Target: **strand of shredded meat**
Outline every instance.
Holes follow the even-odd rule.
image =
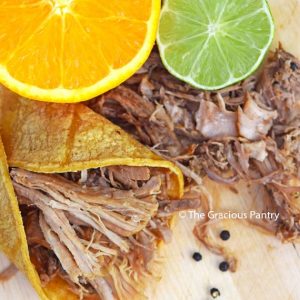
[[[238,84],[216,92],[209,92],[198,90],[178,80],[167,72],[160,61],[158,53],[154,51],[142,69],[121,86],[89,102],[91,108],[120,126],[144,144],[163,156],[175,162],[182,170],[190,187],[202,184],[202,178],[206,176],[219,183],[229,185],[242,180],[261,185],[265,188],[271,197],[271,205],[267,209],[281,214],[276,223],[270,219],[268,229],[279,236],[283,240],[294,240],[300,238],[300,209],[299,205],[300,189],[300,63],[295,57],[279,48],[275,53],[271,53],[260,73]],[[204,242],[206,233],[199,223],[198,237]]]
[[[0,282],[4,282],[10,280],[18,271],[17,267],[14,264],[10,264],[10,265],[0,272]]]
[[[171,238],[170,219],[175,211],[199,207],[200,203],[198,197],[190,197],[184,200],[169,200],[166,194],[165,188],[168,175],[158,170],[141,167],[114,166],[106,168],[86,170],[80,172],[60,174],[39,174],[15,168],[11,169],[10,173],[20,206],[24,223],[31,259],[39,274],[43,285],[47,285],[52,280],[59,276],[68,282],[75,293],[79,295],[81,299],[143,299],[144,287],[147,281],[153,279],[153,267],[159,260],[157,249],[159,241],[169,242]]]

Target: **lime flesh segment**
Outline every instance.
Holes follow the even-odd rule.
[[[243,80],[256,70],[262,61],[270,46],[274,35],[274,23],[267,2],[262,0],[165,0],[161,15],[158,33],[157,42],[162,60],[168,71],[178,78],[198,88],[209,90],[216,90]]]

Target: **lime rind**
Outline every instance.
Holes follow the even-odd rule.
[[[249,19],[251,30],[251,37],[247,36],[247,30],[243,31],[243,27],[246,23],[241,22],[235,26],[228,27],[223,33],[227,38],[208,37],[204,44],[202,39],[198,40],[199,45],[195,46],[195,51],[186,46],[185,56],[180,57],[179,53],[171,54],[170,47],[174,47],[184,41],[183,37],[179,43],[178,37],[171,43],[172,38],[169,38],[168,42],[162,38],[162,28],[160,25],[157,37],[157,41],[162,61],[165,66],[171,74],[197,88],[208,90],[217,90],[236,83],[248,77],[255,72],[262,62],[266,54],[272,43],[275,29],[273,19],[267,1],[262,0],[260,1],[248,1],[249,5],[259,5],[259,8],[247,15],[241,16],[241,21]],[[175,14],[180,16],[181,11],[174,11],[174,6],[170,10],[170,5],[178,4],[176,9],[180,10],[180,0],[166,0],[161,13],[161,24],[166,14]],[[197,20],[193,19],[196,15],[195,10],[190,15],[186,6],[183,11],[184,17],[192,20],[195,24],[199,24],[199,28],[203,28],[202,18]],[[265,22],[265,29],[261,30],[255,28],[251,22],[256,22],[256,19],[251,20],[251,15],[255,16],[261,13],[261,15],[257,22]],[[206,67],[203,55],[213,51],[214,59],[209,61],[212,65]],[[226,48],[230,49],[235,54],[234,58],[230,57],[230,53],[223,52]],[[239,22],[229,19],[220,26],[225,26],[232,22]],[[211,19],[213,15],[208,15],[206,19]],[[231,46],[225,45],[227,39],[227,43],[231,42]],[[181,31],[184,32],[182,28],[186,25],[182,23]],[[199,3],[202,1],[192,1],[191,2]],[[199,50],[198,55],[195,54],[196,50]],[[203,84],[203,77],[207,81]],[[194,61],[192,66],[189,60]],[[219,66],[214,65],[214,60]],[[199,36],[201,36],[201,30],[199,30]],[[246,43],[252,41],[251,45]],[[264,31],[263,39],[261,34]],[[209,41],[213,38],[216,41]],[[242,1],[242,3],[247,3],[247,1]],[[268,35],[268,40],[264,39]],[[221,11],[221,16],[224,12],[225,11]],[[176,27],[171,29],[175,31]],[[194,30],[193,34],[197,36]],[[186,39],[192,41],[192,38]]]

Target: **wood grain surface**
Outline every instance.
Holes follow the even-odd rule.
[[[282,244],[276,239],[260,232],[240,221],[225,220],[214,225],[212,232],[218,239],[218,233],[225,228],[231,231],[231,237],[229,241],[223,242],[235,255],[239,262],[237,273],[219,272],[218,265],[223,259],[211,253],[195,240],[192,231],[196,219],[188,215],[179,219],[174,231],[173,242],[164,247],[164,265],[162,279],[156,284],[149,287],[147,294],[151,300],[207,300],[211,299],[209,292],[210,288],[217,287],[221,293],[220,300],[300,300],[300,245],[288,244]],[[300,0],[271,0],[270,4],[277,28],[274,48],[280,41],[285,49],[300,57]],[[217,208],[223,208],[235,210],[252,206],[254,198],[261,194],[258,188],[250,189],[243,182],[236,187],[238,193],[211,182],[207,180],[206,185],[212,193]],[[0,300],[38,300],[37,296],[22,274],[18,273],[13,279],[0,285]],[[191,257],[194,251],[200,251],[203,257],[202,261],[196,263]],[[0,270],[7,266],[8,262],[4,256],[0,254]]]

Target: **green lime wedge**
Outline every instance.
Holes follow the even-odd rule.
[[[258,68],[270,46],[274,35],[274,23],[267,2],[263,0],[165,0],[163,6],[157,38],[157,42],[162,60],[169,72],[178,78],[198,88],[209,90],[216,90],[230,85],[245,79]]]

